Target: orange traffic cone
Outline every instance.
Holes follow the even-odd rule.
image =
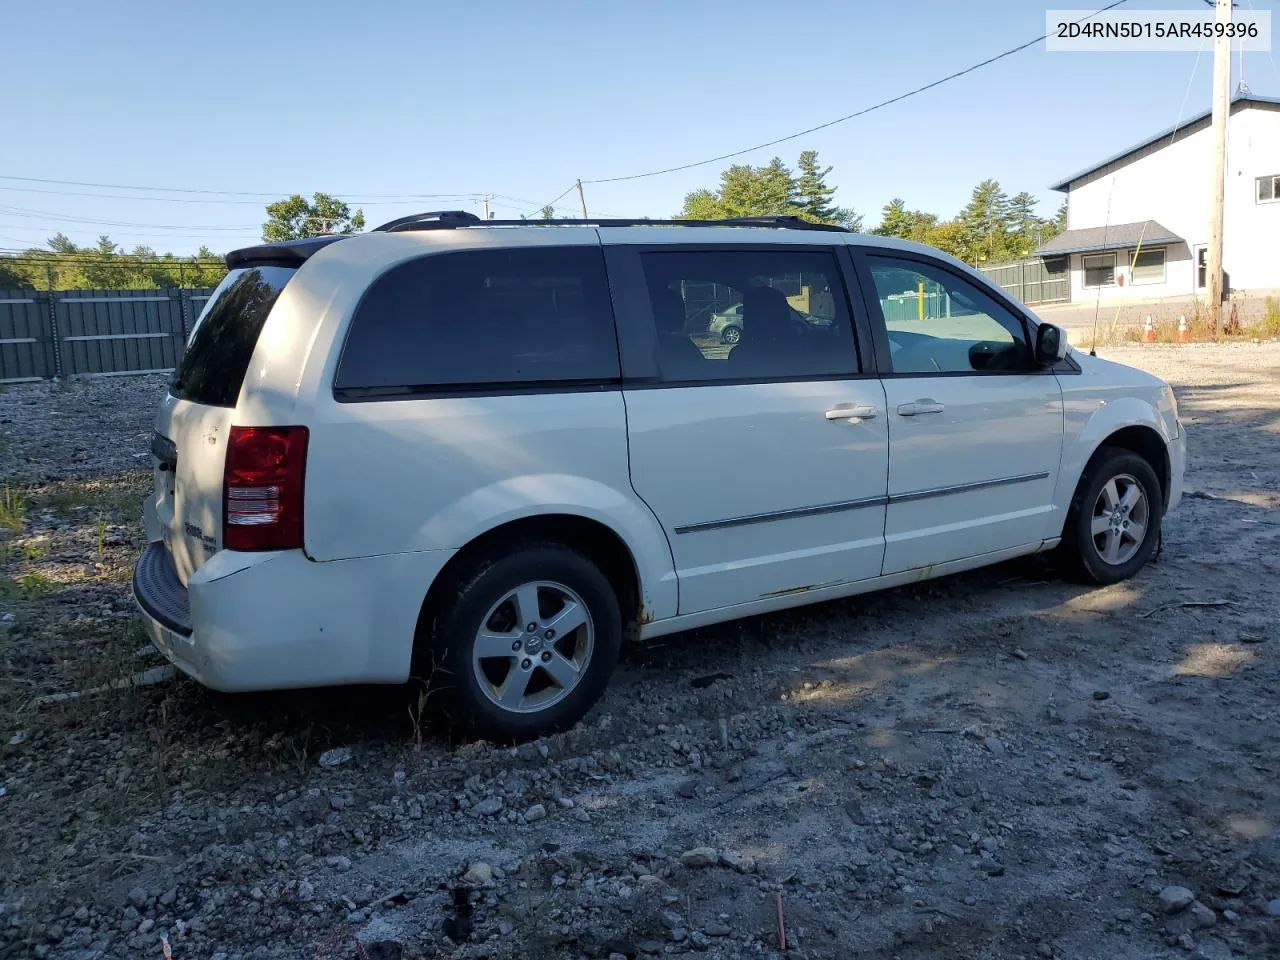
[[[1148,315],[1145,320],[1142,338],[1143,342],[1153,342],[1155,339],[1155,334],[1150,315]]]
[[[1186,324],[1185,317],[1180,315],[1179,318],[1177,332],[1177,341],[1185,343],[1189,341],[1190,337]]]

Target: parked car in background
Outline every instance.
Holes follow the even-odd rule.
[[[735,344],[740,341],[742,334],[742,318],[743,306],[740,302],[722,311],[713,314],[708,325],[707,333],[718,338],[723,344]]]
[[[713,313],[708,324],[707,334],[718,338],[722,344],[736,344],[741,340],[743,325],[743,303],[737,303],[721,311]],[[830,324],[830,319],[821,317],[790,307],[797,324],[820,325]]]
[[[1071,351],[1065,336],[963,263],[927,247],[779,218],[706,224],[567,225],[481,221],[466,213],[406,217],[363,235],[322,237],[237,250],[196,324],[157,414],[151,448],[155,488],[144,510],[148,542],[132,581],[149,637],[172,662],[208,687],[232,691],[425,679],[459,719],[489,738],[528,737],[574,724],[604,692],[625,637],[644,638],[934,577],[1053,549],[1073,574],[1097,584],[1133,577],[1157,549],[1163,515],[1181,498],[1186,441],[1169,385],[1143,372]],[[687,332],[686,289],[723,289],[740,304],[737,341],[702,348]],[[827,323],[806,323],[777,286],[797,275],[823,304]],[[887,297],[929,285],[941,306],[887,318]]]

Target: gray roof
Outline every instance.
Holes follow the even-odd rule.
[[[1153,220],[1065,231],[1036,250],[1034,256],[1059,256],[1074,253],[1127,249],[1138,246],[1147,247],[1181,243],[1183,239]]]
[[[1186,131],[1211,117],[1211,111],[1205,111],[1147,138],[1050,186],[1051,190],[1066,192],[1069,185],[1108,165],[1125,158],[1163,139],[1172,137],[1175,132]],[[1233,111],[1250,106],[1280,106],[1280,97],[1272,97],[1249,94],[1237,94],[1232,98],[1231,105]]]

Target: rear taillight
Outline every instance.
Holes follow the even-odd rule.
[[[243,551],[298,549],[303,546],[303,492],[308,434],[307,428],[299,426],[277,427],[243,427],[231,426],[224,472],[223,545],[225,549]]]

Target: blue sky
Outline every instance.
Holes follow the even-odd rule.
[[[80,243],[105,232],[118,241],[184,253],[204,243],[219,251],[257,239],[265,202],[293,192],[330,191],[363,207],[371,225],[413,210],[480,206],[470,198],[411,199],[426,194],[493,194],[498,217],[528,212],[560,194],[574,182],[631,174],[715,156],[827,121],[969,65],[1044,33],[1046,4],[1015,0],[900,0],[886,5],[857,0],[591,0],[339,3],[335,2],[101,3],[82,2],[9,5],[4,18],[9,36],[0,72],[0,176],[238,192],[242,195],[165,193],[0,180],[0,249],[41,243],[59,228]],[[1041,44],[966,77],[880,111],[738,160],[763,164],[776,152],[792,165],[800,149],[818,149],[842,203],[865,213],[870,227],[892,197],[948,217],[961,207],[978,180],[995,176],[1010,194],[1025,189],[1042,198],[1041,213],[1050,216],[1061,198],[1046,185],[1209,105],[1211,53],[1105,54],[1047,53]],[[585,187],[591,214],[667,216],[677,212],[687,191],[715,184],[724,162],[663,176]],[[1245,79],[1256,94],[1280,95],[1279,54],[1257,53],[1245,60]],[[1129,0],[1132,9],[1204,9],[1201,0]],[[1240,6],[1273,9],[1277,0],[1240,0]],[[567,193],[557,204],[571,214],[576,196]],[[1093,8],[1094,4],[1059,0],[1049,6]]]

